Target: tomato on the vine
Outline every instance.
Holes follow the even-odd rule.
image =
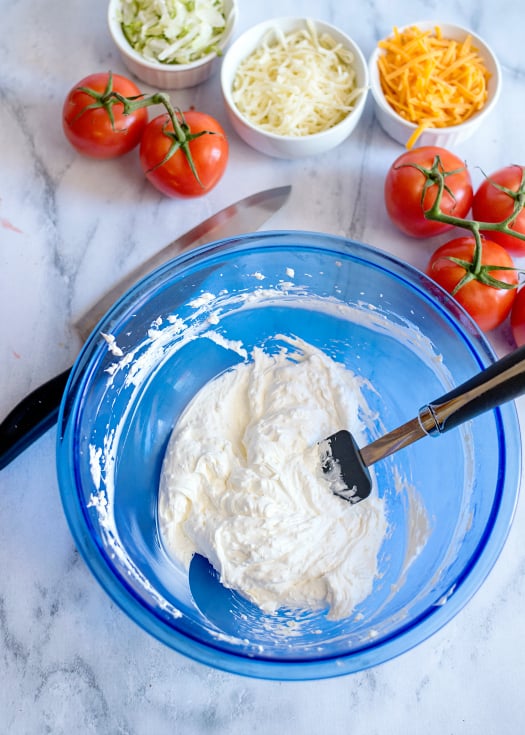
[[[432,175],[433,166],[445,174],[445,186],[440,207],[444,214],[464,218],[470,210],[473,194],[471,177],[463,161],[448,150],[434,146],[425,146],[407,151],[400,155],[389,168],[385,181],[384,194],[387,212],[393,223],[405,234],[415,237],[428,237],[440,234],[451,229],[452,225],[427,219],[423,213],[435,203],[438,190],[438,185]],[[427,171],[428,175],[421,170]]]
[[[174,131],[173,124],[167,114],[159,115],[148,123],[142,138],[140,148],[140,160],[146,177],[158,190],[168,196],[193,197],[205,194],[217,184],[224,173],[228,160],[229,146],[224,130],[216,120],[207,114],[193,110],[178,114],[177,119],[181,125],[188,140],[187,147],[194,166],[193,171],[184,146],[179,146],[172,155],[168,155],[175,139],[169,137]]]
[[[489,223],[501,222],[512,214],[515,202],[514,194],[518,192],[524,180],[525,172],[525,166],[509,165],[497,171],[485,179],[476,192],[472,204],[473,215],[476,220]],[[520,255],[525,255],[525,240],[521,240],[507,233],[496,231],[487,231],[486,235],[513,254]],[[525,209],[521,209],[513,223],[510,227],[520,233],[525,235]]]
[[[521,287],[518,291],[512,306],[510,320],[511,330],[515,341],[518,347],[525,345],[525,288]]]
[[[439,247],[431,256],[427,269],[427,274],[453,296],[465,309],[477,323],[482,331],[489,331],[501,324],[509,314],[516,296],[516,287],[518,283],[518,273],[508,252],[498,244],[489,240],[483,240],[479,271],[475,274],[475,241],[473,236],[463,236],[452,240]],[[458,288],[464,278],[464,283]]]
[[[126,97],[140,96],[141,92],[132,81],[123,76],[109,72],[92,74],[84,78],[69,91],[64,102],[62,114],[63,130],[68,140],[76,150],[85,155],[99,159],[109,159],[125,154],[138,145],[148,121],[148,114],[145,108],[137,109],[128,114],[123,114],[124,107],[122,103],[109,97],[112,91]]]

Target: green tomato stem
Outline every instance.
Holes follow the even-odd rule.
[[[174,110],[168,95],[161,92],[156,92],[150,95],[132,98],[127,98],[117,93],[112,93],[123,105],[123,114],[129,114],[136,110],[154,105],[162,105],[166,111],[173,127],[173,132],[168,130],[167,126],[163,126],[163,133],[170,141],[170,146],[166,155],[152,170],[164,164],[180,149],[183,153],[195,178],[201,187],[204,188],[199,176],[192,157],[189,145],[192,140],[204,134],[212,134],[210,130],[192,134],[180,109]]]
[[[127,97],[113,90],[113,78],[111,70],[108,74],[108,81],[104,92],[100,94],[88,88],[79,87],[79,89],[93,98],[93,102],[85,107],[79,114],[82,114],[88,110],[98,108],[105,108],[114,130],[113,105],[118,103],[122,105],[124,115],[129,115],[137,110],[155,105],[162,105],[165,109],[173,127],[173,131],[167,129],[167,125],[163,127],[163,133],[170,141],[170,146],[166,155],[154,168],[161,166],[165,163],[180,149],[184,155],[196,180],[203,189],[204,187],[199,177],[190,149],[191,141],[203,135],[214,135],[214,131],[200,131],[196,133],[192,133],[184,118],[182,111],[173,107],[168,95],[162,92],[155,92],[150,95],[141,94],[133,97]]]
[[[483,245],[481,231],[496,231],[511,235],[521,240],[525,240],[525,235],[510,228],[512,224],[525,205],[525,170],[522,174],[520,186],[517,192],[505,191],[514,201],[512,212],[508,217],[499,222],[484,222],[471,219],[455,217],[441,211],[441,204],[444,192],[447,191],[454,196],[446,184],[446,176],[456,172],[445,172],[437,155],[431,168],[426,169],[416,164],[412,164],[426,176],[426,180],[422,193],[422,202],[429,187],[435,184],[438,188],[437,194],[432,206],[424,211],[425,218],[469,230],[473,237],[475,243],[472,261],[468,262],[451,257],[449,259],[465,269],[465,274],[455,286],[452,295],[456,295],[461,288],[474,279],[488,286],[505,289],[515,288],[515,284],[509,284],[493,277],[490,271],[503,270],[517,270],[522,273],[520,269],[498,266],[482,265]]]
[[[438,188],[438,193],[432,206],[423,212],[426,218],[432,220],[437,221],[470,230],[476,239],[476,231],[479,239],[479,231],[496,231],[510,235],[521,240],[525,240],[525,234],[515,231],[510,227],[525,205],[525,171],[523,174],[519,189],[516,193],[508,192],[514,200],[513,209],[509,216],[499,222],[486,222],[456,217],[441,211],[441,202],[446,186],[446,175],[455,172],[445,172],[439,168],[440,164],[439,158],[437,156],[431,169],[426,169],[416,166],[426,177],[430,185],[437,184]]]

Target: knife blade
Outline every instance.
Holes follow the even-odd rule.
[[[105,294],[82,316],[73,324],[83,343],[107,311],[128,289],[146,275],[186,250],[206,243],[255,231],[283,206],[291,193],[291,186],[286,185],[255,193],[236,202],[219,211],[176,239],[133,270]],[[63,394],[71,371],[71,367],[60,374],[38,387],[16,405],[0,425],[0,471],[56,423]]]
[[[199,224],[166,246],[136,268],[111,289],[81,317],[75,322],[74,326],[82,340],[86,341],[96,325],[113,304],[132,286],[143,277],[184,251],[216,240],[228,238],[256,230],[285,203],[291,191],[291,186],[282,186],[253,194],[225,208]]]

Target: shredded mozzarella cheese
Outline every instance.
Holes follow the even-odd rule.
[[[392,36],[379,42],[379,47],[384,50],[377,61],[381,85],[387,101],[400,116],[418,126],[407,144],[407,148],[411,147],[426,128],[439,128],[461,124],[482,108],[487,99],[489,74],[469,35],[461,42],[444,38],[438,25],[433,31],[422,31],[416,25],[402,31],[395,28]]]
[[[318,34],[312,22],[308,20],[306,28],[283,34],[277,27],[267,34],[258,48],[240,63],[235,76],[232,89],[232,98],[239,111],[253,124],[274,134],[286,136],[306,136],[321,132],[335,126],[351,112],[362,90],[357,88],[353,54],[327,33]]]

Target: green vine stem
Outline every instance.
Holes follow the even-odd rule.
[[[172,106],[169,96],[162,92],[155,92],[150,95],[141,94],[134,97],[126,97],[113,90],[113,78],[111,70],[108,74],[108,82],[104,92],[99,93],[87,87],[79,87],[78,89],[91,97],[94,101],[85,107],[80,114],[92,109],[101,108],[105,109],[111,122],[113,129],[115,124],[113,112],[113,106],[120,103],[123,107],[123,114],[128,115],[139,109],[161,104],[165,109],[174,130],[170,130],[168,121],[163,127],[163,133],[170,141],[170,146],[163,160],[158,163],[154,168],[161,166],[167,161],[180,149],[185,157],[197,182],[202,186],[190,149],[191,141],[203,135],[214,135],[214,131],[200,131],[196,133],[192,133],[181,110]]]
[[[483,243],[482,232],[498,231],[525,241],[525,235],[512,229],[511,226],[525,205],[525,171],[522,171],[522,176],[519,188],[516,192],[494,184],[513,199],[513,209],[508,217],[498,222],[486,222],[454,216],[441,211],[441,202],[445,190],[453,197],[452,193],[446,183],[446,177],[459,171],[445,171],[437,155],[430,169],[421,166],[417,164],[408,164],[419,170],[426,178],[422,193],[422,204],[428,188],[434,185],[438,187],[437,194],[432,206],[424,211],[425,218],[469,230],[474,238],[475,244],[473,258],[470,262],[455,258],[449,258],[465,269],[465,274],[453,290],[453,296],[468,282],[475,279],[487,285],[497,288],[510,289],[517,287],[513,284],[509,284],[493,277],[490,272],[500,270],[510,270],[504,266],[482,265]]]

